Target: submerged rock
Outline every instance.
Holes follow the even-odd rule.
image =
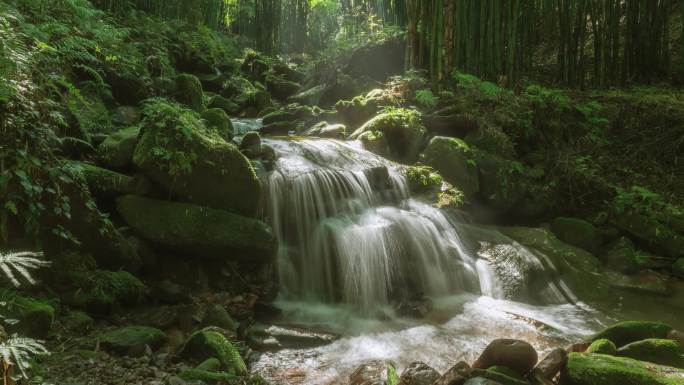
[[[480,190],[478,171],[474,163],[472,153],[470,147],[460,139],[444,137],[434,137],[429,143],[426,149],[421,155],[421,161],[437,170],[444,179],[464,193],[467,197],[471,197]]]
[[[207,257],[265,261],[274,255],[276,248],[276,240],[270,228],[261,221],[237,215],[221,210],[189,204],[163,201],[128,195],[117,199],[117,207],[119,212],[130,226],[142,237],[154,243],[200,256]]]
[[[495,366],[504,366],[513,370],[520,375],[523,375],[530,371],[537,364],[538,356],[536,350],[528,343],[524,341],[511,339],[498,339],[491,342],[480,355],[473,365],[473,368],[480,369],[486,369]]]
[[[674,368],[647,363],[627,358],[596,354],[570,353],[567,365],[561,375],[561,384],[566,385],[684,385],[684,371],[680,371]]]
[[[308,330],[292,327],[272,325],[267,325],[258,323],[249,327],[247,331],[247,336],[250,346],[256,349],[267,351],[286,349],[297,349],[317,347],[329,344],[338,339],[338,336],[333,334]]]
[[[393,364],[384,361],[376,360],[366,362],[355,368],[349,378],[349,385],[397,385],[399,380],[396,370]]]

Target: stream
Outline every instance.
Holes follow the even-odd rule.
[[[280,242],[276,268],[281,291],[275,304],[282,312],[275,324],[334,334],[338,339],[322,346],[290,347],[264,352],[250,367],[273,384],[344,384],[353,368],[364,361],[378,359],[393,361],[400,373],[412,361],[423,361],[442,373],[461,359],[471,363],[493,338],[515,338],[530,342],[541,355],[557,347],[572,344],[614,321],[628,316],[634,318],[634,308],[642,318],[678,319],[650,313],[640,303],[614,307],[615,312],[598,311],[579,300],[555,273],[547,260],[499,233],[472,225],[462,218],[447,214],[411,196],[401,166],[362,149],[359,142],[294,137],[261,139],[278,154],[273,171],[261,174],[267,198],[265,215]],[[494,263],[487,253],[516,254],[515,263]],[[260,121],[240,121],[236,125],[239,135],[259,128]],[[532,282],[520,271],[538,271]],[[490,240],[497,246],[486,248]]]

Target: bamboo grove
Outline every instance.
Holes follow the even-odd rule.
[[[672,0],[94,0],[101,7],[121,11],[133,7],[168,18],[183,18],[204,23],[215,28],[226,28],[250,42],[257,49],[268,54],[287,53],[318,53],[343,32],[348,38],[363,32],[362,24],[375,19],[383,27],[394,26],[406,32],[406,67],[427,70],[434,81],[448,79],[454,70],[471,73],[509,87],[525,77],[536,77],[559,84],[578,87],[603,87],[612,85],[654,81],[666,77],[676,65],[684,71],[684,64],[672,62],[672,51],[684,52],[684,40],[674,41],[672,32],[681,32],[684,13],[684,1]]]

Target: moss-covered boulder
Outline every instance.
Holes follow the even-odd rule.
[[[122,195],[131,194],[146,195],[150,193],[152,189],[151,183],[142,175],[130,176],[81,162],[74,162],[75,168],[79,169],[85,180],[91,193],[98,198],[110,199]]]
[[[295,122],[285,121],[275,122],[262,126],[259,132],[265,135],[277,135],[281,136],[290,134],[288,133],[296,130],[296,126]]]
[[[411,163],[416,161],[421,150],[424,146],[427,139],[427,132],[421,122],[419,113],[413,110],[403,109],[391,109],[373,118],[360,127],[349,137],[352,139],[361,139],[362,135],[370,132],[376,135],[381,133],[385,136],[390,152],[390,157],[396,161]]]
[[[684,257],[684,235],[679,233],[665,223],[660,222],[657,218],[635,213],[623,213],[615,216],[612,220],[612,224],[619,229],[637,240],[641,246],[651,249],[655,252],[675,259]]]
[[[684,372],[670,367],[662,366],[635,360],[628,358],[597,354],[570,353],[567,365],[561,373],[560,384],[565,385],[684,385]]]
[[[237,332],[238,326],[238,322],[233,319],[223,305],[215,304],[207,309],[201,323],[205,326],[213,326],[217,327],[233,332]]]
[[[227,141],[232,140],[233,136],[233,126],[231,121],[227,114],[223,109],[215,108],[211,108],[203,112],[201,116],[204,121],[206,126],[210,129],[214,130],[218,133],[220,137]]]
[[[3,310],[7,312],[3,315],[9,318],[18,320],[18,324],[6,325],[11,332],[18,332],[23,335],[34,338],[43,338],[47,337],[53,323],[55,314],[55,308],[51,303],[41,300],[17,295],[10,298]]]
[[[479,179],[479,192],[478,196],[481,201],[497,215],[504,215],[521,201],[525,195],[525,191],[523,183],[523,167],[520,162],[508,160],[482,151],[477,151],[475,155],[475,163],[477,167]]]
[[[445,180],[456,187],[464,193],[467,197],[471,197],[480,190],[478,171],[473,158],[473,153],[470,147],[460,139],[439,136],[431,139],[426,149],[421,155],[421,161],[437,170]]]
[[[587,349],[585,353],[593,353],[609,355],[617,355],[617,348],[613,342],[607,339],[599,339],[592,342]]]
[[[84,335],[93,327],[95,322],[94,319],[84,312],[76,310],[71,310],[65,315],[60,319],[62,325],[68,330],[77,334]]]
[[[276,241],[270,228],[261,221],[233,214],[229,212],[191,204],[163,201],[129,195],[121,197],[117,200],[117,207],[119,212],[131,228],[142,237],[156,244],[202,257],[267,260],[272,257],[276,249]]]
[[[297,116],[293,112],[282,110],[278,110],[272,112],[265,115],[262,119],[263,124],[266,125],[273,123],[280,122],[292,122],[297,120]]]
[[[180,356],[199,362],[212,358],[218,359],[221,365],[221,369],[230,374],[234,375],[245,376],[248,372],[246,366],[236,347],[223,335],[217,331],[210,329],[203,329],[191,335],[181,350]]]
[[[393,364],[385,361],[377,360],[365,362],[355,368],[351,374],[350,373],[348,384],[351,385],[398,385],[399,381],[399,377]]]
[[[133,154],[138,141],[138,137],[140,132],[140,126],[132,126],[118,131],[108,136],[97,148],[97,156],[99,164],[106,168],[116,170],[126,170],[131,168],[133,164]]]
[[[659,339],[666,338],[668,334],[672,329],[670,326],[662,323],[646,321],[625,321],[614,324],[593,336],[592,341],[603,339],[611,340],[617,347],[621,347],[630,343],[646,339],[650,339],[654,338]]]
[[[209,109],[213,109],[217,108],[223,110],[229,115],[237,115],[240,111],[240,106],[236,103],[231,100],[220,95],[214,95],[209,101],[207,106]]]
[[[658,364],[684,369],[684,352],[679,342],[669,339],[654,339],[647,339],[630,343],[624,346],[617,351],[618,356],[631,358],[642,361],[646,361]]]
[[[100,314],[107,314],[121,305],[132,305],[138,303],[147,292],[146,286],[137,278],[128,272],[120,271],[95,270],[87,272],[79,272],[72,275],[73,284],[80,289],[72,294],[66,301],[74,306],[86,309],[90,312]]]
[[[622,273],[629,274],[633,274],[649,267],[648,264],[647,256],[639,252],[637,248],[629,238],[625,237],[620,237],[609,244],[606,248],[604,252],[599,255],[601,260],[607,268]]]
[[[387,139],[384,133],[380,132],[376,132],[368,131],[360,134],[356,139],[362,142],[363,148],[375,154],[379,155],[383,157],[390,157],[391,153]]]
[[[247,216],[254,216],[259,202],[261,187],[253,168],[247,158],[242,155],[236,146],[227,142],[212,130],[207,129],[199,118],[191,112],[177,105],[161,100],[152,100],[146,107],[143,122],[144,130],[135,151],[133,159],[136,166],[155,182],[169,190],[172,194],[185,201],[214,208],[223,209]]]
[[[305,135],[319,137],[323,138],[342,139],[347,136],[347,129],[345,125],[341,124],[329,124],[328,122],[322,121],[313,126],[306,130]]]
[[[581,248],[590,252],[596,255],[602,244],[602,236],[598,229],[592,224],[586,221],[580,219],[574,218],[556,217],[551,224],[551,230],[559,239],[574,246]]]
[[[106,349],[119,354],[123,354],[135,356],[139,356],[144,354],[147,346],[154,351],[166,342],[167,336],[163,331],[155,328],[144,326],[129,326],[106,332],[100,335],[99,340],[101,345]]]
[[[205,108],[203,98],[203,91],[201,82],[196,76],[189,74],[181,74],[176,77],[177,91],[176,89],[175,99],[179,102],[187,106],[197,112],[203,112]]]
[[[672,270],[675,276],[679,276],[677,277],[684,279],[684,258],[680,258],[672,265]]]
[[[280,100],[284,100],[293,95],[297,94],[300,89],[300,84],[286,79],[280,76],[268,75],[266,78],[265,83],[268,90],[273,96]]]

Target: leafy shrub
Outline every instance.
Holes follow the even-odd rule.
[[[651,214],[655,212],[680,215],[681,211],[674,206],[666,202],[660,194],[654,192],[643,186],[635,185],[626,190],[620,187],[615,187],[615,196],[611,205],[612,208],[619,213],[630,211],[635,211],[647,214]]]
[[[426,107],[431,108],[436,107],[439,101],[439,97],[435,96],[430,89],[424,89],[416,91],[416,99],[418,103]]]

